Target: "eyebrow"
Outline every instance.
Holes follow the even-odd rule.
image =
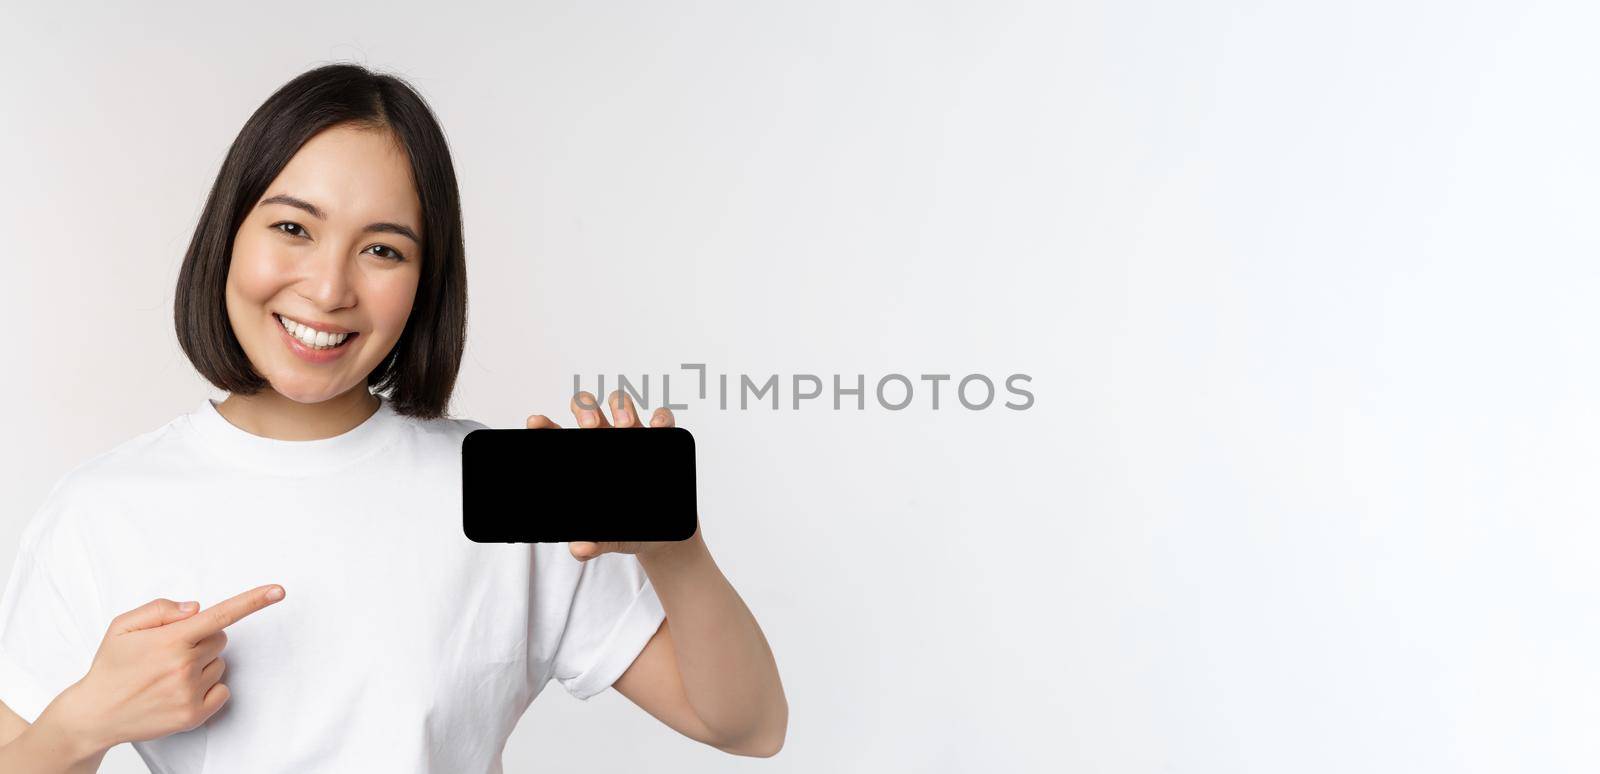
[[[281,204],[300,209],[319,219],[326,220],[326,215],[322,210],[309,202],[287,194],[278,194],[261,200],[257,206],[263,206],[269,204]],[[363,229],[363,233],[391,233],[405,236],[420,245],[422,241],[412,229],[402,224],[387,222],[379,222],[370,224]]]

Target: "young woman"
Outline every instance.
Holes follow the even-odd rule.
[[[178,340],[201,375],[228,394],[88,461],[61,478],[27,527],[0,606],[0,772],[95,772],[107,748],[129,741],[155,772],[499,772],[502,748],[521,714],[550,679],[584,700],[610,686],[683,735],[735,754],[772,756],[785,739],[787,706],[774,660],[758,624],[714,563],[701,536],[673,543],[472,544],[460,531],[460,443],[480,422],[444,418],[465,340],[466,278],[457,186],[444,136],[423,100],[403,82],[350,64],[316,68],[285,85],[255,112],[232,145],[208,199],[178,279],[175,303]],[[611,393],[608,420],[591,394],[580,393],[569,407],[581,427],[644,425],[628,395]],[[527,508],[551,487],[604,487],[602,482],[545,481],[529,470]],[[673,415],[661,407],[647,424],[670,427]],[[528,428],[557,426],[534,414]]]

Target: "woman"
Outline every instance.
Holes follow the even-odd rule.
[[[459,459],[461,437],[483,424],[444,417],[465,343],[466,279],[457,187],[444,136],[423,100],[404,82],[350,64],[310,70],[272,95],[241,129],[214,184],[179,276],[175,307],[179,343],[202,376],[230,394],[80,465],[58,482],[26,530],[0,608],[0,772],[95,771],[108,747],[129,741],[154,771],[271,771],[498,772],[504,744],[521,714],[550,678],[584,699],[612,686],[676,731],[734,754],[773,755],[784,741],[788,710],[773,658],[756,621],[715,565],[700,535],[674,543],[475,544],[461,534]],[[579,393],[569,408],[582,427],[643,424],[627,395],[611,393],[609,421],[589,393]],[[541,480],[529,470],[530,502],[544,489],[585,483]],[[648,424],[672,426],[672,412],[660,407]],[[533,415],[528,428],[557,427],[544,415]]]

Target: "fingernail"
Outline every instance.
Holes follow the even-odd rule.
[[[194,610],[197,606],[197,602],[187,601],[179,604],[178,607],[181,612],[188,612]]]
[[[631,423],[632,419],[629,410],[623,409],[617,412],[617,422],[619,425],[624,424]]]
[[[595,412],[591,411],[584,411],[579,422],[585,427],[594,427],[597,423],[595,416]]]
[[[666,418],[663,416],[658,415],[652,419],[651,424],[654,426],[661,426],[665,424]]]
[[[266,592],[267,599],[275,601],[283,597],[284,593],[281,587],[274,586]]]

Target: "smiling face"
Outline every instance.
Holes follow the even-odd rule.
[[[300,403],[320,403],[358,386],[387,356],[405,328],[418,287],[422,254],[422,213],[407,154],[389,130],[340,125],[319,133],[300,148],[247,216],[235,237],[226,287],[226,305],[231,327],[253,367],[277,393]]]

